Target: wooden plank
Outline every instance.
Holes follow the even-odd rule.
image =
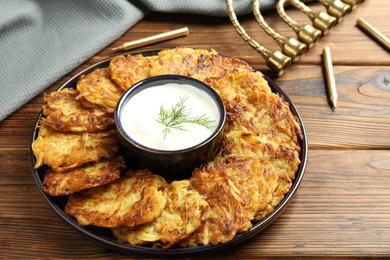
[[[277,80],[283,90],[291,97],[302,117],[307,131],[310,148],[316,149],[321,148],[331,149],[336,148],[350,149],[354,148],[361,149],[390,149],[390,69],[382,67],[371,67],[367,68],[356,66],[335,66],[334,70],[339,99],[337,109],[333,112],[328,103],[326,90],[321,68],[308,66],[304,67],[299,66],[295,68],[291,68],[287,73]]]
[[[279,256],[357,256],[362,253],[372,256],[382,256],[390,253],[390,224],[388,220],[390,213],[390,180],[388,176],[390,169],[390,159],[388,151],[360,151],[348,150],[340,151],[314,150],[309,152],[309,159],[306,173],[296,196],[285,212],[269,227],[258,235],[243,243],[230,249],[228,254],[224,254],[224,259],[233,259],[245,256],[252,258]],[[0,232],[0,256],[5,258],[14,257],[16,253],[20,256],[40,257],[45,258],[55,257],[82,258],[88,257],[100,258],[120,256],[79,233],[59,218],[49,207],[38,190],[26,163],[20,163],[28,157],[28,150],[16,149],[12,151],[0,150],[0,156],[9,158],[0,167],[0,224],[2,232]],[[214,258],[218,257],[219,253],[209,254]],[[6,172],[12,167],[12,172]]]

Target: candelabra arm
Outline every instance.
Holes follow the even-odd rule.
[[[228,11],[228,15],[234,27],[239,34],[248,44],[255,49],[262,55],[266,62],[268,67],[275,71],[280,75],[282,75],[287,67],[291,65],[291,58],[278,51],[273,52],[266,48],[250,37],[243,27],[239,23],[234,10],[233,4],[233,0],[226,0],[226,3]]]
[[[257,21],[263,30],[278,43],[281,48],[283,53],[291,58],[294,63],[299,60],[301,55],[307,50],[306,45],[293,38],[292,37],[288,38],[282,35],[277,32],[270,26],[266,22],[264,18],[261,13],[260,6],[260,0],[253,0],[252,5],[254,15]]]
[[[296,33],[299,33],[300,29],[300,25],[289,16],[287,14],[284,8],[286,1],[287,0],[279,0],[276,5],[276,8],[279,15],[285,23],[289,25]]]
[[[279,0],[276,5],[277,12],[278,12],[283,21],[293,29],[297,35],[298,40],[303,43],[306,44],[307,48],[310,48],[314,46],[316,42],[322,35],[322,31],[312,27],[311,25],[301,25],[288,16],[284,8],[285,4],[286,4],[286,0]]]
[[[298,0],[288,0],[289,3],[296,8],[305,14],[312,20],[316,19],[315,18],[314,12],[306,5],[302,2]]]
[[[253,0],[252,5],[254,15],[257,21],[264,31],[271,37],[281,46],[283,46],[286,40],[286,37],[283,36],[278,33],[270,26],[268,24],[263,17],[260,10],[260,0]]]

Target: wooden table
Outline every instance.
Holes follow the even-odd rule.
[[[301,115],[307,130],[309,143],[309,159],[306,172],[301,186],[289,207],[270,227],[248,241],[222,252],[208,254],[212,258],[231,259],[235,258],[290,257],[371,257],[390,256],[390,54],[355,26],[356,19],[361,16],[373,24],[386,35],[390,37],[390,24],[389,20],[390,0],[366,0],[325,36],[282,76],[274,79],[292,99]],[[43,103],[42,94],[0,123],[0,226],[0,258],[90,258],[125,257],[106,248],[79,233],[57,216],[45,202],[36,185],[31,172],[29,155],[31,135],[35,121]],[[54,84],[48,91],[54,90],[74,73],[89,65],[112,55],[111,48],[123,42],[186,26],[190,28],[190,35],[150,46],[160,48],[179,46],[214,49],[223,54],[245,59],[249,64],[265,73],[269,73],[261,56],[241,39],[232,26],[228,18],[218,18],[190,15],[155,14],[150,15],[132,28],[118,40]],[[333,112],[328,102],[322,69],[321,53],[323,46],[330,46],[332,54],[339,97],[338,108]],[[260,29],[252,15],[238,18],[249,34],[269,48],[276,50],[278,46]],[[293,32],[284,24],[275,11],[265,12],[267,22],[282,34],[293,36]],[[310,21],[294,9],[290,15],[303,23]],[[312,8],[318,10],[324,9],[321,4],[310,4]],[[133,255],[125,258],[139,258]]]

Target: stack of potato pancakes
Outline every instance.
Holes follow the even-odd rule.
[[[35,169],[40,168],[45,172],[43,183],[45,192],[51,196],[67,196],[65,212],[80,224],[110,228],[114,236],[122,243],[163,248],[182,247],[224,243],[234,238],[236,234],[250,229],[252,225],[271,213],[289,191],[300,163],[299,155],[301,130],[298,119],[292,113],[287,102],[277,94],[273,93],[260,72],[256,71],[242,60],[223,56],[214,51],[186,48],[164,49],[154,56],[132,55],[114,57],[107,68],[99,68],[79,78],[76,89],[66,88],[44,95],[45,103],[37,137],[31,146],[36,159]],[[114,113],[116,105],[122,94],[135,83],[146,78],[165,74],[175,74],[188,76],[205,82],[219,94],[225,104],[227,115],[223,141],[218,154],[213,160],[193,170],[191,179],[168,181],[147,169],[135,170],[125,163],[120,151],[118,133],[114,126]]]

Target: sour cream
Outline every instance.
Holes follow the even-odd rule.
[[[124,105],[120,114],[120,118],[123,129],[126,135],[138,143],[149,148],[166,151],[172,151],[186,149],[197,145],[209,138],[217,128],[221,117],[220,111],[215,100],[205,91],[189,84],[167,83],[162,85],[152,86],[144,89],[133,95]],[[173,107],[185,97],[185,107],[191,119],[203,115],[213,122],[214,131],[197,124],[184,123],[181,125],[185,131],[176,129],[172,129],[172,131],[164,135],[165,126],[157,121],[159,118],[160,109],[163,108],[166,112],[171,113]]]

